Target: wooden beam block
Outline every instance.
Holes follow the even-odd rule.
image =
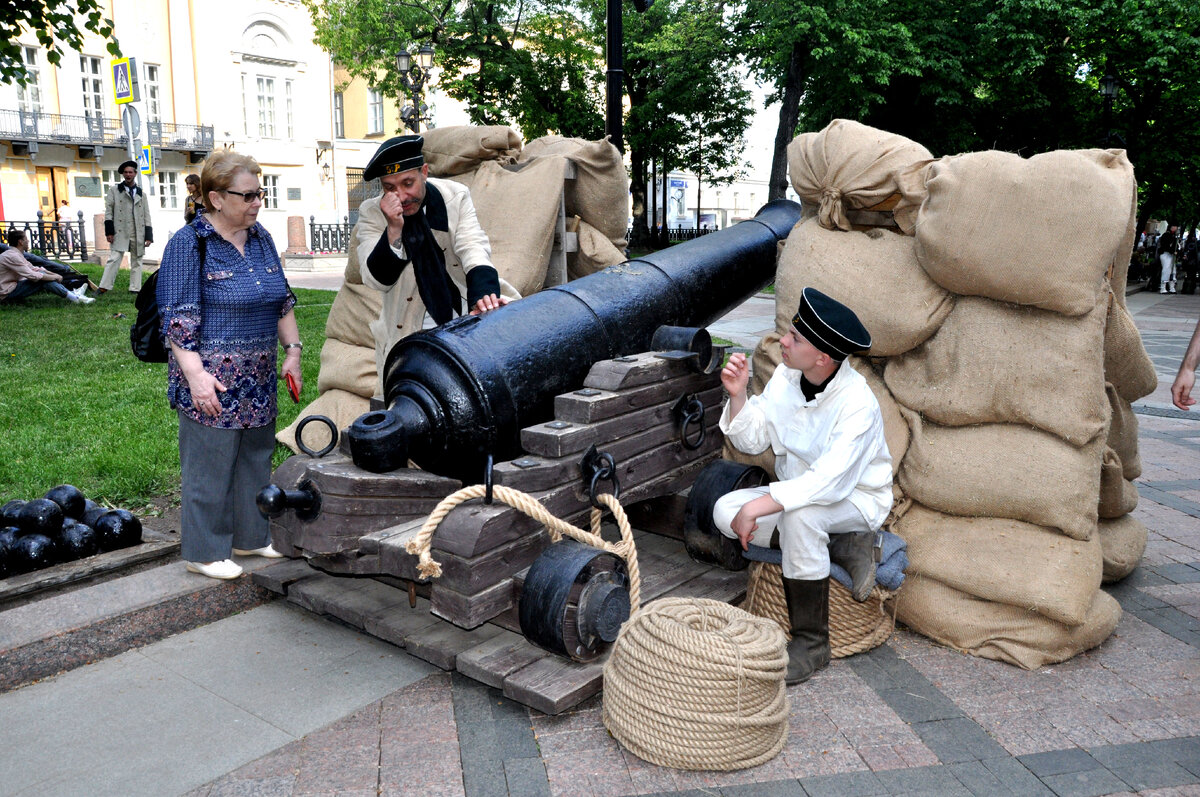
[[[552,654],[530,643],[518,633],[503,630],[486,642],[459,653],[456,662],[457,671],[475,680],[495,688],[502,688],[504,679],[512,673]]]
[[[600,691],[602,683],[603,662],[607,655],[598,660],[583,664],[558,656],[551,656],[534,661],[505,677],[502,691],[505,696],[547,714],[557,714],[576,705]]]
[[[432,611],[437,615],[463,628],[472,629],[480,626],[497,615],[515,605],[511,579],[504,579],[474,594],[463,594],[434,582],[431,597]]]
[[[430,614],[430,602],[423,598],[418,598],[416,607],[410,608],[406,599],[400,604],[393,607],[386,607],[364,614],[364,624],[366,632],[373,636],[401,647],[405,647],[409,636],[435,624],[445,624],[445,621]]]
[[[580,423],[592,423],[663,402],[672,401],[682,394],[700,392],[720,385],[719,375],[690,374],[669,380],[617,392],[603,391],[594,396],[581,396],[578,391],[557,396],[554,401],[555,417],[561,420]]]
[[[695,374],[694,369],[684,360],[670,360],[659,357],[657,352],[644,352],[635,355],[595,362],[584,381],[585,388],[589,388],[616,391],[651,384],[656,384],[665,380]]]
[[[321,575],[318,571],[314,570],[304,559],[288,559],[251,572],[251,579],[254,584],[281,595],[286,595],[290,585],[303,579]]]
[[[454,670],[458,653],[477,646],[504,632],[500,629],[493,626],[485,626],[468,631],[445,622],[437,623],[413,632],[407,636],[405,648],[407,652],[444,670]]]
[[[682,491],[662,496],[658,496],[642,501],[624,506],[631,525],[637,529],[677,540],[682,540],[687,501],[687,497]]]

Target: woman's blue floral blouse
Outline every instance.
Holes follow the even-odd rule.
[[[216,428],[247,429],[271,424],[276,415],[278,322],[297,302],[286,281],[271,235],[258,223],[249,228],[243,254],[218,234],[203,214],[171,237],[164,251],[156,291],[164,339],[182,349],[200,354],[204,369],[215,376],[228,390],[216,395],[223,409],[218,416],[203,415],[192,403],[189,385],[173,353],[168,356],[168,398],[170,405],[195,422]],[[200,263],[197,238],[205,238],[206,262]]]

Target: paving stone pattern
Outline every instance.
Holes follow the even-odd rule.
[[[563,714],[551,717],[513,703],[496,691],[458,675],[435,674],[190,793],[194,795],[462,795],[468,797],[499,795],[716,795],[735,796],[936,794],[941,795],[1200,795],[1200,473],[1200,414],[1167,413],[1162,401],[1200,308],[1200,297],[1168,297],[1135,315],[1164,384],[1138,408],[1144,473],[1138,481],[1140,502],[1135,514],[1149,528],[1143,564],[1121,583],[1107,587],[1125,609],[1115,633],[1099,647],[1058,665],[1030,671],[948,650],[902,628],[875,651],[834,662],[807,683],[789,688],[788,742],[779,756],[758,768],[727,773],[681,771],[648,764],[622,749],[602,726],[602,694]]]

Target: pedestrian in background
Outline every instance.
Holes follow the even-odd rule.
[[[164,339],[169,345],[167,395],[179,418],[179,446],[182,477],[181,551],[187,570],[218,579],[237,578],[243,571],[230,555],[282,556],[270,544],[269,523],[256,508],[256,492],[270,481],[277,409],[277,349],[281,344],[286,355],[280,370],[301,385],[301,345],[293,307],[296,301],[284,276],[275,243],[256,218],[262,205],[261,169],[253,158],[223,149],[206,159],[200,179],[206,212],[172,236],[165,250],[156,290]]]
[[[1161,266],[1159,286],[1160,284],[1159,294],[1176,294],[1176,261],[1178,245],[1177,226],[1170,225],[1167,231],[1159,237],[1157,245],[1158,258]]]
[[[75,213],[69,205],[67,200],[63,199],[57,213],[57,218],[62,239],[66,249],[70,250],[74,248],[74,239],[72,223],[74,222]]]
[[[197,215],[204,212],[204,206],[201,193],[200,184],[200,179],[197,175],[189,174],[185,179],[185,185],[187,192],[187,196],[185,202],[185,223],[191,224]]]
[[[146,247],[153,242],[153,233],[150,225],[148,205],[143,192],[136,183],[137,165],[134,161],[125,161],[119,168],[123,181],[109,189],[105,201],[105,235],[111,249],[102,277],[98,292],[102,294],[112,289],[125,252],[130,252],[130,291],[135,293],[140,290],[142,277],[142,262]]]

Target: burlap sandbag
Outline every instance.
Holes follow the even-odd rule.
[[[1098,532],[1103,554],[1103,583],[1108,584],[1119,581],[1131,573],[1139,564],[1144,553],[1147,541],[1147,529],[1141,521],[1131,515],[1127,515],[1111,519],[1102,519],[1099,523]]]
[[[1074,626],[1084,622],[1096,590],[1100,587],[1102,564],[1100,540],[1081,541],[1067,538],[1056,530],[1004,518],[965,518],[948,515],[914,503],[890,529],[908,543],[908,575],[926,575],[971,596],[1031,610],[1065,625]]]
[[[1114,300],[1119,304],[1125,307],[1128,271],[1137,237],[1137,191],[1136,183],[1131,188],[1129,200],[1130,209],[1127,225],[1123,236],[1118,244],[1112,263],[1109,280],[1114,296]]]
[[[1109,314],[1104,341],[1104,372],[1106,380],[1114,385],[1119,395],[1127,401],[1132,402],[1150,394],[1158,387],[1158,375],[1144,347],[1140,334],[1132,317],[1124,306],[1114,303]]]
[[[1129,161],[1120,151],[1084,150],[1047,152],[1025,160],[1015,154],[991,151],[946,157],[930,165],[925,185],[929,193],[919,213],[916,234],[918,260],[937,284],[959,295],[976,295],[1076,316],[1092,311],[1101,298],[1110,264],[1128,226],[1133,172]]]
[[[327,339],[332,338],[351,345],[374,348],[375,341],[369,325],[379,317],[382,301],[382,293],[362,284],[344,283],[336,295],[326,321],[325,334]]]
[[[625,251],[617,248],[610,239],[594,227],[576,216],[577,228],[578,251],[568,258],[568,278],[574,280],[626,261]]]
[[[915,348],[935,332],[954,306],[954,297],[931,281],[916,261],[914,238],[885,230],[843,232],[824,229],[815,219],[798,223],[790,232],[777,266],[776,281],[776,330],[787,330],[796,311],[804,287],[814,287],[852,308],[872,336],[871,356],[881,357],[897,355]]]
[[[506,126],[472,126],[468,125],[430,129],[422,133],[424,140],[422,151],[432,176],[444,177],[472,171],[485,161],[513,162],[521,149],[521,141],[517,132]]]
[[[903,491],[924,506],[962,517],[1002,517],[1059,529],[1074,539],[1087,540],[1095,533],[1101,462],[1106,435],[1102,434],[1085,446],[1079,448],[1045,432],[1018,424],[990,424],[968,427],[944,427],[922,420],[918,414],[900,405],[911,432],[910,444],[898,474]]]
[[[1131,480],[1138,478],[1142,472],[1142,465],[1138,445],[1138,421],[1129,401],[1121,397],[1111,383],[1105,385],[1111,413],[1111,420],[1107,444],[1114,450],[1121,462],[1124,479]]]
[[[819,224],[827,229],[849,230],[851,226],[845,210],[871,208],[903,191],[896,174],[933,157],[925,147],[904,137],[844,119],[834,119],[821,132],[800,134],[788,146],[787,151],[790,182],[803,203],[818,205]],[[897,216],[896,221],[905,232],[912,232],[911,219]],[[905,183],[905,189],[921,189],[919,180]]]
[[[358,418],[369,410],[369,399],[341,390],[333,389],[324,392],[304,409],[290,425],[277,432],[276,437],[277,441],[288,447],[294,452],[299,453],[299,448],[295,442],[295,431],[300,422],[305,418],[312,415],[323,415],[330,418],[340,430],[344,430]],[[307,425],[304,431],[304,442],[311,450],[318,451],[324,448],[330,441],[330,433],[324,423],[314,422]]]
[[[1114,519],[1132,512],[1137,506],[1139,496],[1135,483],[1124,478],[1121,460],[1112,448],[1106,447],[1102,464],[1100,489],[1098,505],[1098,518],[1103,519]]]
[[[1049,432],[1081,446],[1107,428],[1110,411],[1104,389],[1103,338],[1107,303],[1101,300],[1089,315],[1074,317],[977,297],[961,297],[936,333],[919,348],[889,360],[883,377],[897,401],[942,426],[963,426],[980,423],[1024,423]]]
[[[368,399],[375,394],[377,383],[375,352],[374,346],[357,346],[328,337],[321,351],[320,366],[318,378],[318,390],[322,394],[329,390],[343,390]]]
[[[489,236],[494,264],[499,274],[524,296],[539,291],[544,282],[560,208],[565,162],[563,158],[550,156],[526,161],[518,171],[506,169],[494,162],[483,163],[474,173],[471,195],[481,225]]]
[[[344,284],[361,285],[362,281],[360,264],[358,258],[358,227],[356,224],[352,230],[347,252],[347,264],[344,274]]]
[[[894,601],[898,620],[919,633],[939,643],[972,655],[1006,662],[1030,670],[1065,660],[1100,644],[1112,633],[1122,616],[1118,602],[1102,590],[1095,590],[1083,624],[1066,626],[1028,609],[974,598],[927,576],[909,576]]]
[[[907,423],[902,415],[898,404],[869,359],[853,356],[848,359],[849,364],[863,376],[879,404],[884,424],[885,441],[892,459],[892,473],[895,478],[909,445],[910,434]]]
[[[770,332],[763,336],[756,347],[751,360],[751,378],[748,389],[750,395],[760,395],[773,374],[775,369],[782,361],[780,337],[776,332]]]
[[[519,157],[520,161],[548,155],[563,155],[575,163],[577,172],[576,179],[566,183],[567,214],[579,216],[609,239],[616,248],[623,251],[627,244],[626,239],[629,211],[629,180],[619,150],[606,139],[594,141],[550,135],[528,142]]]

